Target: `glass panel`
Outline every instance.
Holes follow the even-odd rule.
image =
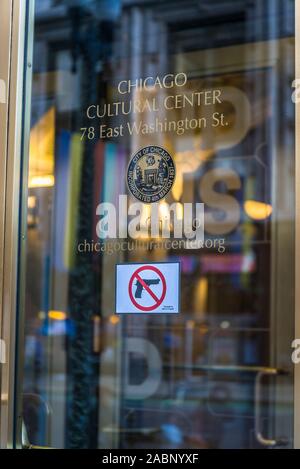
[[[31,443],[62,448],[245,448],[275,447],[283,437],[287,448],[293,446],[293,370],[290,356],[294,330],[294,108],[291,98],[291,85],[294,75],[294,1],[243,0],[161,1],[82,0],[54,1],[36,1],[29,166],[26,265],[22,284],[25,290],[25,340],[22,389],[24,422]],[[163,302],[162,311],[116,314],[116,264],[180,263],[180,312]],[[152,271],[132,293],[141,307],[164,296]],[[128,300],[129,276],[118,285],[122,298]],[[202,236],[201,212],[204,207],[204,240]],[[172,302],[178,298],[174,286]]]

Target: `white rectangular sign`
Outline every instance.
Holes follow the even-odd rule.
[[[159,263],[137,264],[120,264],[116,265],[116,314],[137,313],[179,313],[180,279],[180,264],[178,263]]]

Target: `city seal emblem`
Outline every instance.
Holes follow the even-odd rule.
[[[170,154],[164,149],[158,146],[146,146],[134,154],[130,161],[127,172],[127,182],[129,190],[134,197],[140,201],[147,204],[157,202],[162,199],[168,194],[172,187],[175,179],[175,164]]]

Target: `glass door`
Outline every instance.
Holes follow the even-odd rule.
[[[11,23],[8,20],[4,27],[0,29],[0,42],[2,46],[0,52],[0,151],[1,155],[0,164],[0,220],[0,257],[1,261],[0,270],[0,281],[1,283],[0,290],[2,293],[3,277],[3,264],[5,213],[5,208],[6,160],[7,138],[8,106],[9,63],[10,35]],[[6,360],[6,350],[3,331],[2,296],[0,294],[0,391],[1,395],[0,418],[0,423],[2,422],[1,417],[5,411],[5,405],[7,409],[7,393],[5,392],[2,375]],[[2,6],[2,12],[4,17],[9,17],[11,14],[11,2],[5,1]],[[3,429],[3,425],[0,425],[0,434]]]
[[[18,353],[18,375],[16,444],[31,445],[64,448],[287,448],[294,447],[294,368],[291,345],[295,337],[295,246],[295,114],[291,88],[295,73],[295,1],[254,0],[174,1],[42,0],[36,3],[34,17],[32,100],[25,111],[31,115],[30,150],[24,157],[22,215],[26,228],[26,241],[21,245],[19,272],[20,349]],[[159,273],[173,264],[181,265],[177,286],[173,276],[166,280],[167,302]],[[118,265],[129,273],[119,278]]]

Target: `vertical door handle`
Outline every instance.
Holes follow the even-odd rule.
[[[287,440],[282,439],[278,440],[264,437],[262,427],[261,399],[262,395],[262,380],[264,376],[277,376],[286,374],[287,372],[273,368],[267,368],[258,372],[256,376],[255,383],[255,436],[257,440],[262,446],[271,448],[277,446],[284,446],[288,444]]]

